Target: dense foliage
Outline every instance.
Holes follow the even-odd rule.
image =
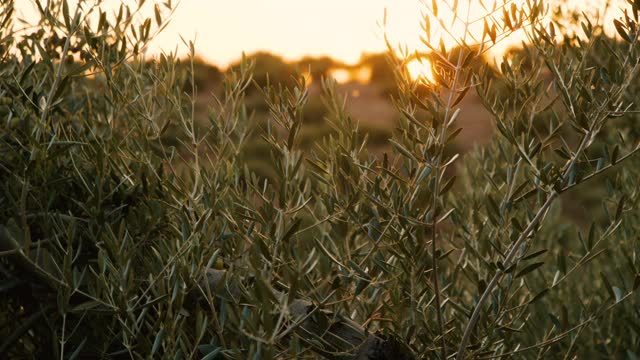
[[[483,35],[464,33],[455,52],[447,51],[428,30],[441,24],[437,0],[426,6],[424,43],[437,81],[411,80],[404,66],[412,54],[388,57],[397,83],[393,96],[401,120],[383,155],[367,147],[368,138],[345,110],[345,103],[331,79],[323,82],[324,113],[333,131],[312,147],[301,144],[301,128],[309,96],[304,77],[292,77],[289,83],[270,87],[266,74],[260,74],[258,87],[252,82],[252,63],[244,62],[225,74],[223,93],[212,95],[206,122],[196,120],[197,68],[192,43],[190,60],[180,61],[168,54],[147,60],[143,48],[171,15],[172,3],[123,7],[111,14],[92,2],[38,2],[41,18],[34,28],[15,21],[13,0],[0,3],[0,353],[3,358],[319,358],[380,358],[333,336],[344,319],[353,320],[355,330],[387,339],[407,358],[638,358],[640,345],[639,297],[640,276],[638,190],[637,130],[640,50],[638,19],[640,2],[632,1],[613,23],[614,33],[578,14],[569,26],[559,17],[548,20],[544,3],[532,0],[523,3],[499,1],[488,16],[474,21],[467,11],[453,22],[484,21]],[[455,126],[462,98],[476,92],[493,117],[497,132],[491,143],[461,157],[449,146],[461,131]],[[488,48],[523,27],[529,40],[523,50],[508,52],[495,69],[481,63]],[[270,159],[270,175],[258,173],[246,162],[246,148],[259,139]],[[246,105],[247,89],[258,89],[269,115],[257,125]]]

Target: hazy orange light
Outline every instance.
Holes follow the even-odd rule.
[[[308,71],[306,71],[301,74],[305,81],[305,84],[308,85],[312,84],[313,82],[313,78],[312,74]]]
[[[368,66],[361,66],[353,68],[334,68],[329,70],[329,76],[336,80],[339,84],[343,84],[351,82],[358,82],[364,84],[368,84],[371,78],[372,69]]]
[[[225,66],[237,61],[243,52],[249,54],[260,50],[275,53],[287,60],[297,60],[307,55],[318,56],[328,55],[343,62],[354,64],[358,62],[362,53],[373,53],[387,50],[384,41],[385,34],[393,46],[406,48],[410,54],[415,50],[428,51],[418,38],[426,36],[420,27],[421,12],[430,13],[426,8],[432,6],[432,0],[329,0],[319,1],[281,0],[275,1],[253,0],[217,1],[205,0],[185,0],[180,3],[168,27],[150,44],[148,51],[152,54],[176,50],[181,55],[185,55],[189,50],[182,42],[181,37],[187,40],[195,39],[196,50],[202,57],[219,65]],[[459,21],[455,21],[450,6],[457,2],[457,17],[466,21],[467,12],[471,21],[480,19],[488,13],[479,5],[480,0],[435,0],[443,27],[436,19],[431,21],[431,41],[438,47],[440,36],[448,49],[456,46],[455,38],[459,38],[464,32],[464,25]],[[617,34],[611,25],[611,18],[619,15],[627,0],[549,0],[548,4],[585,11],[594,20],[599,13],[601,19],[607,19],[605,28],[609,34]],[[39,14],[33,0],[20,0],[15,3],[17,16],[29,22],[37,21]],[[500,55],[508,48],[519,44],[525,38],[520,31],[491,49],[491,55]],[[113,14],[122,1],[133,5],[138,0],[105,0],[103,5],[108,14]],[[469,29],[479,41],[482,34],[483,21],[475,21]],[[146,1],[144,11],[138,16],[153,15],[153,6],[157,1]],[[495,0],[481,0],[490,9]],[[386,27],[380,26],[386,10]],[[608,1],[611,5],[606,13],[603,4]],[[474,44],[474,40],[468,37],[467,44]],[[506,0],[496,0],[498,7]],[[527,0],[513,0],[519,5]],[[329,27],[326,20],[331,18]]]
[[[367,66],[362,66],[355,70],[354,69],[352,76],[353,80],[357,81],[364,84],[369,83],[371,76],[372,71],[371,67]]]
[[[348,83],[351,79],[351,75],[349,71],[345,69],[339,68],[335,69],[331,69],[329,72],[329,76],[333,78],[337,83],[342,84]]]

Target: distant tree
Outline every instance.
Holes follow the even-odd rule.
[[[326,78],[332,68],[345,65],[327,56],[322,57],[305,57],[300,60],[296,64],[300,72],[310,71],[310,74],[313,81],[319,82],[322,78]]]
[[[360,59],[359,66],[369,66],[371,69],[371,75],[370,80],[372,83],[391,84],[395,84],[394,71],[388,57],[389,53],[375,53],[371,54],[363,54]]]
[[[212,84],[220,83],[223,79],[223,73],[218,67],[214,65],[202,58],[196,57],[193,62],[193,74],[195,83],[199,88],[203,88],[209,86]]]
[[[254,63],[253,78],[258,87],[264,87],[268,84],[274,85],[281,84],[289,87],[293,86],[295,82],[294,77],[297,73],[296,68],[294,65],[287,62],[279,56],[263,51],[246,56],[245,60]],[[237,62],[230,66],[229,71],[239,71],[241,62]],[[255,88],[251,89],[247,89],[251,92],[255,92]]]

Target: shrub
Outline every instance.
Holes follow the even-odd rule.
[[[544,4],[533,0],[522,6],[502,7],[484,19],[483,47],[469,47],[466,33],[454,58],[433,39],[423,39],[433,54],[437,83],[414,82],[402,69],[402,59],[394,58],[399,126],[389,141],[390,151],[377,157],[367,150],[365,134],[347,114],[334,82],[323,82],[327,124],[333,129],[310,151],[299,148],[307,94],[303,80],[262,90],[269,114],[265,126],[255,126],[246,106],[245,91],[252,85],[251,64],[244,62],[225,76],[222,95],[214,95],[206,127],[194,119],[196,80],[193,70],[189,79],[171,54],[147,63],[139,53],[172,10],[168,4],[155,6],[153,18],[135,22],[137,9],[123,6],[113,16],[83,1],[71,12],[66,1],[49,1],[34,32],[13,24],[13,1],[0,3],[1,80],[0,185],[0,353],[9,358],[150,358],[356,358],[360,359],[467,358],[634,358],[640,341],[636,291],[639,285],[637,160],[633,124],[640,54],[637,1],[614,22],[618,40],[607,37],[602,27],[577,14],[583,33],[571,33],[544,17]],[[476,91],[492,115],[498,132],[491,143],[463,157],[451,152],[458,103],[470,91]],[[498,70],[470,66],[494,43],[523,27],[530,39],[526,51],[506,55]],[[601,179],[599,207],[589,208],[588,226],[575,225],[563,215],[568,191],[592,192]],[[437,1],[425,12],[424,29],[438,25]],[[170,126],[181,133],[171,148],[161,140]],[[248,154],[259,152],[269,159],[269,167],[255,166]],[[190,43],[192,71],[194,50]]]

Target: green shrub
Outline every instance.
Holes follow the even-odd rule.
[[[600,26],[577,14],[583,32],[573,33],[543,18],[543,3],[531,0],[521,8],[514,4],[485,19],[484,47],[460,46],[453,57],[433,39],[423,39],[435,57],[436,84],[411,80],[395,57],[395,101],[400,119],[383,155],[368,152],[365,133],[348,114],[334,82],[323,82],[327,132],[317,136],[302,124],[309,95],[302,80],[263,89],[265,119],[255,119],[247,107],[246,91],[252,86],[252,64],[245,61],[224,76],[221,93],[214,96],[206,123],[195,120],[196,67],[192,43],[188,71],[170,54],[145,62],[138,52],[164,24],[171,7],[157,4],[152,19],[135,20],[136,7],[109,14],[83,1],[72,13],[64,0],[41,5],[41,18],[34,30],[13,23],[13,0],[0,3],[0,285],[0,353],[6,358],[323,358],[340,359],[636,358],[640,344],[640,323],[638,319],[639,241],[637,131],[634,127],[640,56],[637,1],[615,21],[618,40],[607,37]],[[470,91],[476,91],[493,117],[498,132],[490,143],[462,157],[453,151],[458,103]],[[526,51],[507,54],[496,70],[474,66],[486,49],[521,27],[530,38]],[[574,192],[599,196],[576,225],[565,214]],[[424,28],[439,25],[437,8],[427,7]],[[302,150],[305,136],[320,137],[315,146]],[[177,132],[171,147],[165,142],[168,129]],[[555,41],[556,30],[566,37]]]

